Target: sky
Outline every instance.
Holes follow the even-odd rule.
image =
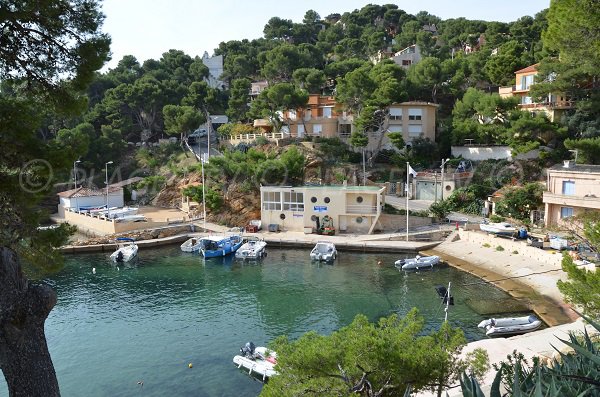
[[[307,10],[314,9],[322,18],[332,13],[343,13],[362,8],[365,4],[397,4],[399,8],[413,15],[423,10],[444,19],[463,17],[470,19],[511,22],[525,15],[533,15],[549,6],[550,0],[436,0],[402,1],[316,0],[287,1],[277,0],[104,0],[102,4],[103,12],[106,16],[102,30],[112,37],[112,59],[104,69],[113,68],[124,55],[134,55],[140,63],[147,59],[160,59],[161,55],[170,49],[179,49],[191,56],[201,56],[206,50],[210,56],[221,41],[261,38],[264,26],[270,18],[275,16],[300,23]]]

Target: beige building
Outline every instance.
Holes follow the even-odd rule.
[[[310,94],[305,109],[289,110],[283,111],[283,119],[289,130],[290,137],[303,139],[306,136],[310,136],[330,138],[339,136],[341,134],[350,135],[353,118],[350,113],[343,110],[343,106],[337,102],[333,96],[326,96],[315,94]]]
[[[545,210],[545,222],[546,226],[562,223],[566,219],[580,214],[587,211],[596,211],[600,210],[600,165],[576,165],[569,161],[565,161],[563,165],[557,165],[547,170],[547,187],[548,191],[544,192],[543,199]]]
[[[515,96],[519,98],[519,107],[521,110],[546,114],[551,121],[558,121],[564,112],[573,107],[573,103],[560,94],[551,93],[541,102],[535,102],[530,94],[530,88],[535,83],[535,79],[538,73],[537,68],[539,64],[535,64],[515,72],[515,85],[503,87],[499,87],[499,95],[504,98]]]
[[[261,219],[263,228],[267,229],[268,225],[278,225],[281,230],[313,233],[317,228],[317,224],[322,221],[323,217],[328,216],[333,219],[333,225],[338,232],[359,233],[372,233],[381,215],[385,199],[385,188],[376,186],[302,186],[298,187],[265,186],[261,188]]]

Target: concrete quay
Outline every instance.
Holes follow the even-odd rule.
[[[264,239],[271,247],[288,248],[313,248],[318,241],[330,241],[334,243],[339,251],[376,252],[411,253],[431,249],[441,242],[437,241],[404,241],[405,235],[400,233],[369,235],[354,235],[348,234],[329,236],[306,234],[299,232],[268,232],[262,231],[258,233],[245,233],[243,237],[256,237]],[[229,228],[219,225],[206,223],[206,229],[210,232],[187,233],[165,238],[135,241],[140,249],[145,249],[180,243],[192,237],[199,237],[211,234],[228,232]],[[72,245],[61,247],[61,252],[66,253],[102,252],[114,251],[116,243],[109,244],[81,245]],[[195,229],[202,229],[205,224],[195,224]]]
[[[438,255],[450,265],[475,275],[495,285],[504,290],[514,297],[525,302],[546,324],[553,326],[572,322],[579,317],[563,300],[562,296],[556,284],[558,280],[567,278],[566,273],[562,271],[561,266],[562,255],[555,251],[547,251],[528,246],[525,241],[514,241],[510,239],[492,236],[478,231],[468,231],[460,230],[448,237],[446,241],[430,250],[423,251],[429,255]]]

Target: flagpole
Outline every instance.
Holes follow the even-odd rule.
[[[407,174],[407,179],[405,192],[406,196],[406,241],[409,241],[409,191],[409,187],[410,167],[409,162],[407,162],[407,170],[406,168]]]

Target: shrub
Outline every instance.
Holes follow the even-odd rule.
[[[496,248],[495,247],[496,251],[502,251],[506,250],[501,246],[499,244]]]
[[[516,250],[512,251],[512,254],[518,255],[520,253]]]
[[[482,246],[487,248],[491,247],[491,245],[487,243],[483,243],[485,244],[482,244]]]

